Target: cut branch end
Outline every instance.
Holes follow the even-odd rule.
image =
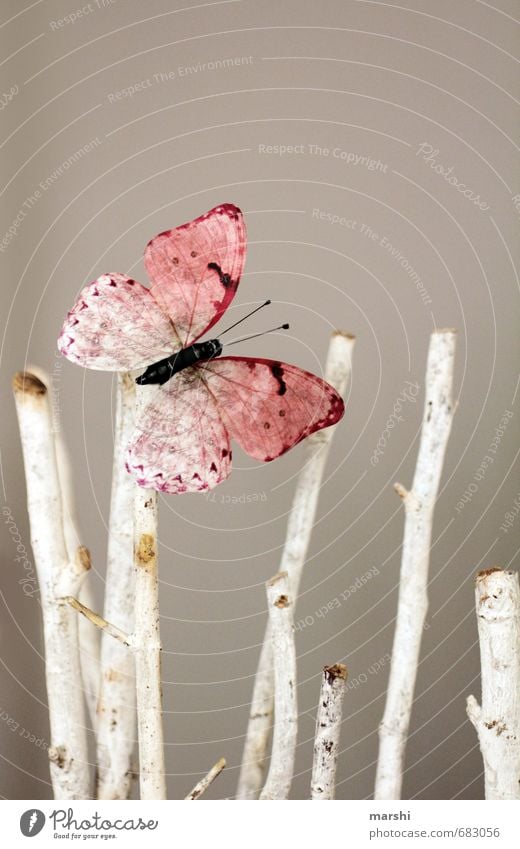
[[[341,329],[336,329],[332,332],[331,337],[339,336],[344,338],[350,341],[354,342],[356,339],[355,335],[352,334],[346,331],[340,330]]]
[[[478,571],[475,575],[475,581],[476,583],[487,578],[490,575],[497,572],[502,572],[504,571],[501,567],[497,566],[493,566],[486,569]]]
[[[466,705],[466,712],[468,717],[477,731],[478,731],[478,725],[481,715],[481,708],[476,699],[473,695],[467,696]]]
[[[398,494],[400,498],[404,501],[408,495],[408,491],[401,483],[397,482],[394,485],[394,491]]]
[[[289,574],[285,571],[283,571],[276,574],[272,577],[265,583],[267,588],[275,586],[277,583],[285,581]]]
[[[335,679],[341,679],[346,681],[348,676],[348,671],[346,665],[339,663],[337,663],[331,666],[324,666],[324,674],[327,678],[328,682],[332,684]]]
[[[76,561],[78,568],[80,572],[88,572],[91,568],[91,557],[89,549],[86,546],[80,545],[77,550],[76,555]]]
[[[151,534],[145,533],[140,536],[138,547],[137,545],[136,558],[138,563],[145,566],[153,560],[156,556],[155,547],[155,537]]]
[[[34,397],[45,396],[47,392],[47,386],[37,376],[29,372],[22,372],[20,371],[15,374],[12,380],[13,392],[32,396]]]
[[[288,596],[286,594],[282,594],[273,602],[275,606],[282,609],[285,608],[289,607],[290,603]]]

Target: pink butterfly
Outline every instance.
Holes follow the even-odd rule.
[[[136,391],[151,393],[136,423],[136,430],[127,451],[127,468],[139,485],[170,493],[210,490],[229,476],[232,462],[231,437],[251,456],[262,461],[274,460],[316,430],[335,424],[344,414],[343,400],[330,385],[307,371],[288,364],[261,358],[221,356],[222,346],[218,339],[196,343],[222,316],[234,297],[245,262],[246,236],[242,212],[233,204],[223,204],[187,224],[159,234],[146,245],[144,263],[153,285],[149,289],[120,273],[105,274],[83,289],[65,321],[58,342],[59,351],[70,360],[88,368],[112,371],[147,369],[135,382],[147,385]]]

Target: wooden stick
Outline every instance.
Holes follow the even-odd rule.
[[[314,433],[307,440],[304,465],[298,479],[290,515],[280,569],[289,573],[291,598],[296,602],[302,572],[315,519],[320,488],[331,442],[337,425]],[[257,799],[262,785],[272,722],[274,699],[273,661],[270,627],[268,623],[263,642],[255,680],[237,793],[237,799]],[[340,394],[344,395],[351,369],[351,360],[355,340],[353,336],[337,331],[331,337],[324,377]]]
[[[400,484],[396,485],[396,490],[403,501],[405,509],[405,526],[399,589],[398,607],[388,688],[384,716],[379,728],[379,753],[376,778],[375,799],[395,800],[400,798],[406,741],[410,719],[421,640],[427,607],[427,585],[430,547],[434,510],[446,448],[453,418],[452,391],[456,334],[452,329],[433,332],[431,337],[426,374],[426,396],[419,451],[412,488],[409,492]]]
[[[124,467],[124,455],[134,429],[135,383],[130,373],[118,374],[114,443],[114,452],[104,611],[104,619],[117,624],[127,634],[132,634],[134,627],[135,586],[134,565],[134,534],[133,523],[135,483]],[[135,657],[121,643],[113,640],[107,631],[101,642],[101,681],[98,709],[97,748],[97,798],[102,799],[127,799],[130,791],[133,772],[132,760],[137,736],[136,712]]]
[[[335,781],[341,726],[343,701],[347,676],[347,669],[345,665],[338,663],[330,667],[324,666],[316,724],[313,766],[311,785],[311,800],[330,800],[335,798]]]
[[[87,740],[78,643],[78,620],[75,612],[60,600],[65,595],[77,595],[85,572],[85,560],[78,559],[72,563],[68,557],[64,537],[61,495],[47,386],[34,374],[18,372],[12,381],[19,423],[25,468],[31,540],[40,587],[45,641],[46,676],[51,738],[49,753],[51,777],[55,799],[86,799],[90,797]]]
[[[135,627],[134,636],[136,671],[137,714],[139,747],[141,799],[166,799],[163,727],[162,723],[161,650],[158,587],[157,526],[157,501],[156,492],[135,485],[135,501],[134,526],[136,579],[135,584]]]
[[[197,800],[206,790],[220,774],[226,766],[226,760],[223,756],[210,770],[205,777],[200,780],[194,787],[190,793],[185,798],[185,800]]]
[[[518,574],[497,568],[491,568],[478,573],[476,577],[476,604],[481,660],[482,708],[473,696],[467,698],[467,713],[477,732],[485,768],[485,799],[520,800],[520,590]]]
[[[287,572],[281,572],[266,583],[269,616],[271,626],[275,689],[275,717],[270,768],[265,785],[260,796],[260,800],[287,799],[293,777],[297,732],[296,659],[294,639],[292,605],[289,595],[289,581]]]

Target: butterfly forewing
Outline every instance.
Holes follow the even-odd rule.
[[[65,320],[58,342],[58,347],[62,354],[72,361],[88,368],[111,371],[122,371],[142,368],[168,355],[179,346],[179,341],[168,318],[159,308],[149,290],[137,282],[119,273],[103,275],[82,290],[74,306]]]
[[[158,235],[149,242],[145,251],[145,267],[152,283],[151,291],[160,308],[168,314],[184,347],[190,344],[211,328],[222,315],[232,301],[238,285],[245,261],[246,241],[245,227],[241,211],[233,204],[224,204],[211,210],[193,221]]]

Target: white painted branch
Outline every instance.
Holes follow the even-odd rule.
[[[80,537],[75,500],[70,459],[60,428],[60,423],[55,421],[57,413],[54,409],[54,426],[56,453],[62,499],[64,534],[66,547],[70,561],[77,557],[80,550],[86,551]],[[85,696],[93,729],[97,728],[97,703],[99,694],[100,652],[99,632],[93,628],[81,617],[78,624],[81,672]],[[90,570],[85,576],[79,592],[79,598],[89,609],[95,607]]]
[[[124,453],[134,429],[135,383],[131,374],[123,373],[118,375],[114,440],[114,454],[105,593],[104,617],[130,635],[134,629],[135,584],[134,565],[134,531],[133,524],[135,483],[124,467]],[[135,659],[133,654],[107,634],[101,637],[101,679],[98,709],[97,746],[97,798],[102,799],[127,799],[130,791],[133,772],[132,760],[137,736],[136,713]]]
[[[226,758],[221,758],[211,769],[204,778],[199,781],[185,798],[185,800],[197,800],[206,790],[220,774],[226,766]]]
[[[485,798],[493,800],[520,800],[520,591],[518,573],[494,568],[479,572],[476,578],[476,604],[481,660],[482,708],[472,695],[467,699],[467,713],[477,732],[485,767]]]
[[[291,598],[296,602],[303,568],[314,523],[321,483],[332,438],[338,425],[314,433],[307,439],[305,461],[297,483],[289,520],[280,569],[289,573]],[[270,627],[268,622],[257,669],[237,793],[237,799],[257,799],[262,785],[272,722],[274,685]],[[351,370],[351,360],[355,340],[353,336],[336,331],[331,337],[325,370],[325,378],[343,397]]]
[[[162,723],[161,652],[158,587],[157,492],[135,485],[135,508],[134,519],[136,580],[135,585],[135,626],[134,637],[136,672],[137,715],[139,748],[141,799],[166,799],[163,727]]]
[[[40,586],[45,645],[47,694],[49,706],[51,741],[49,752],[51,778],[55,799],[86,799],[90,797],[87,740],[79,654],[77,614],[60,599],[65,595],[77,595],[83,578],[86,562],[79,558],[72,562],[68,558],[64,536],[61,494],[47,386],[37,377],[29,373],[19,373],[12,379],[24,457],[31,539]]]
[[[331,800],[335,798],[335,781],[341,726],[343,701],[347,676],[347,668],[343,664],[337,663],[330,667],[324,667],[316,723],[316,730],[314,744],[314,754],[311,784],[311,800]]]
[[[273,662],[271,640],[271,630],[268,622],[265,633],[255,677],[247,731],[241,766],[237,795],[238,800],[256,800],[262,787],[265,773],[265,767],[272,726],[274,707],[274,691]]]
[[[291,598],[297,599],[301,578],[314,523],[321,484],[331,442],[338,425],[315,432],[307,439],[305,463],[298,479],[289,518],[285,544],[282,556],[280,570],[288,573]],[[344,396],[351,371],[352,354],[355,341],[354,337],[338,331],[331,336],[325,369],[325,380],[333,386],[340,395]]]
[[[70,456],[62,432],[59,405],[52,400],[53,431],[59,480],[61,492],[63,524],[65,543],[69,559],[72,563],[79,557],[83,557],[85,553],[90,556],[82,541],[79,529]],[[84,619],[80,618],[78,625],[81,673],[85,697],[93,729],[96,729],[97,717],[96,711],[99,689],[99,676],[100,672],[99,661],[100,649],[99,632],[91,628]],[[95,604],[92,588],[92,573],[89,566],[79,591],[79,597],[84,604],[93,609]],[[43,368],[31,366],[31,372],[48,387],[52,387],[52,381],[48,373]]]
[[[425,404],[420,443],[412,489],[408,492],[399,483],[396,488],[405,506],[405,526],[400,578],[398,606],[389,681],[384,716],[379,728],[379,753],[376,778],[375,799],[395,800],[400,798],[406,741],[409,725],[422,635],[427,606],[427,587],[430,547],[435,503],[437,497],[445,452],[453,419],[452,390],[456,335],[454,330],[442,330],[432,334],[430,343],[426,373]]]
[[[293,624],[292,604],[289,594],[290,583],[286,572],[280,572],[266,583],[269,616],[271,627],[273,659],[274,663],[275,701],[273,741],[270,766],[265,785],[260,796],[260,800],[287,799],[293,777],[297,732],[296,659]]]

